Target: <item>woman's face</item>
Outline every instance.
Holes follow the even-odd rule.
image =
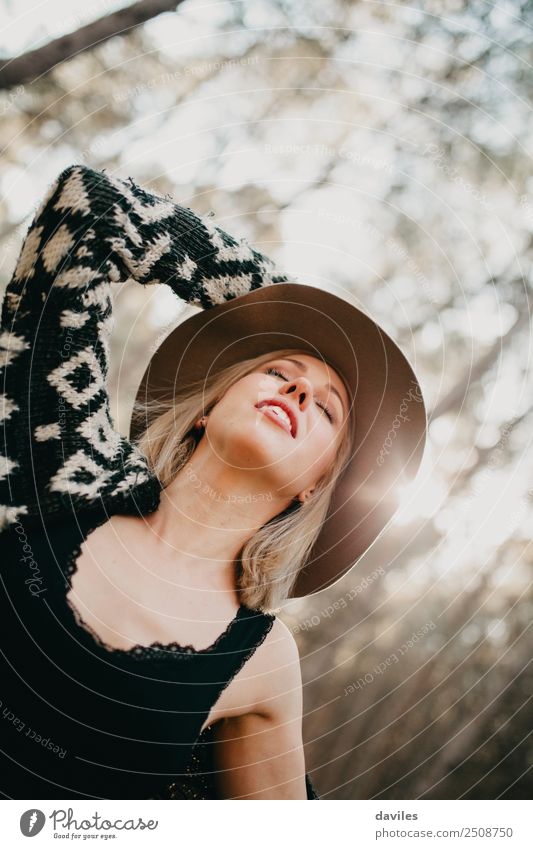
[[[294,497],[304,491],[310,491],[331,466],[346,431],[350,405],[348,392],[336,371],[314,356],[298,353],[287,357],[273,358],[235,382],[209,413],[206,432],[210,445],[218,455],[234,466],[255,471],[280,496]]]

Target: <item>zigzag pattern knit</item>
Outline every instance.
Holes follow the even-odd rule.
[[[25,516],[58,515],[102,502],[112,513],[125,509],[133,494],[137,508],[151,510],[159,495],[160,486],[139,449],[115,430],[111,417],[106,382],[109,365],[109,336],[113,326],[111,283],[132,279],[142,285],[165,283],[184,301],[207,308],[267,285],[292,279],[276,271],[273,261],[219,228],[209,216],[204,217],[134,183],[76,163],[63,170],[47,191],[28,230],[2,304],[0,352],[2,444],[0,448],[0,531]]]

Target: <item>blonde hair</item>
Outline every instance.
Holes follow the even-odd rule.
[[[350,402],[345,433],[333,463],[303,505],[296,498],[288,507],[264,524],[243,545],[238,558],[236,580],[241,602],[250,608],[270,612],[278,611],[282,602],[289,598],[299,572],[305,563],[325,519],[338,478],[352,454],[355,434],[355,424],[350,394]],[[160,401],[135,402],[133,416],[141,422],[152,421],[135,441],[164,488],[169,485],[177,473],[191,458],[203,433],[194,427],[195,422],[215,405],[220,397],[238,380],[270,360],[298,353],[311,353],[300,349],[282,348],[244,360],[220,370],[214,377],[202,379],[191,384],[174,399]]]

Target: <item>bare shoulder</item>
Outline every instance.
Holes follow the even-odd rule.
[[[294,637],[290,630],[280,618],[275,617],[271,628],[264,641],[257,651],[257,665],[263,665],[267,668],[274,668],[278,670],[287,666],[300,668],[300,662],[298,646]]]
[[[253,683],[255,702],[254,712],[270,716],[279,713],[286,715],[301,713],[302,699],[302,682],[299,650],[294,636],[282,620],[276,617],[266,638],[256,651],[248,667],[247,674]]]
[[[297,643],[289,628],[276,616],[271,628],[262,642],[232,680],[230,686],[225,689],[206,721],[206,725],[223,718],[228,719],[235,719],[249,715],[257,715],[274,722],[291,717],[298,719],[302,712],[302,682],[299,653]]]

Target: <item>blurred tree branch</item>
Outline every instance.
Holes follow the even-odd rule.
[[[8,89],[14,86],[35,81],[59,64],[116,36],[124,34],[162,13],[174,11],[184,0],[140,0],[135,3],[96,20],[72,32],[53,40],[41,47],[6,61],[0,69],[0,89]]]
[[[529,324],[530,316],[528,310],[523,310],[514,324],[503,336],[499,337],[491,347],[451,390],[438,402],[428,416],[428,421],[431,422],[453,409],[464,400],[472,385],[479,380],[491,367],[503,351],[506,345],[522,327]]]

